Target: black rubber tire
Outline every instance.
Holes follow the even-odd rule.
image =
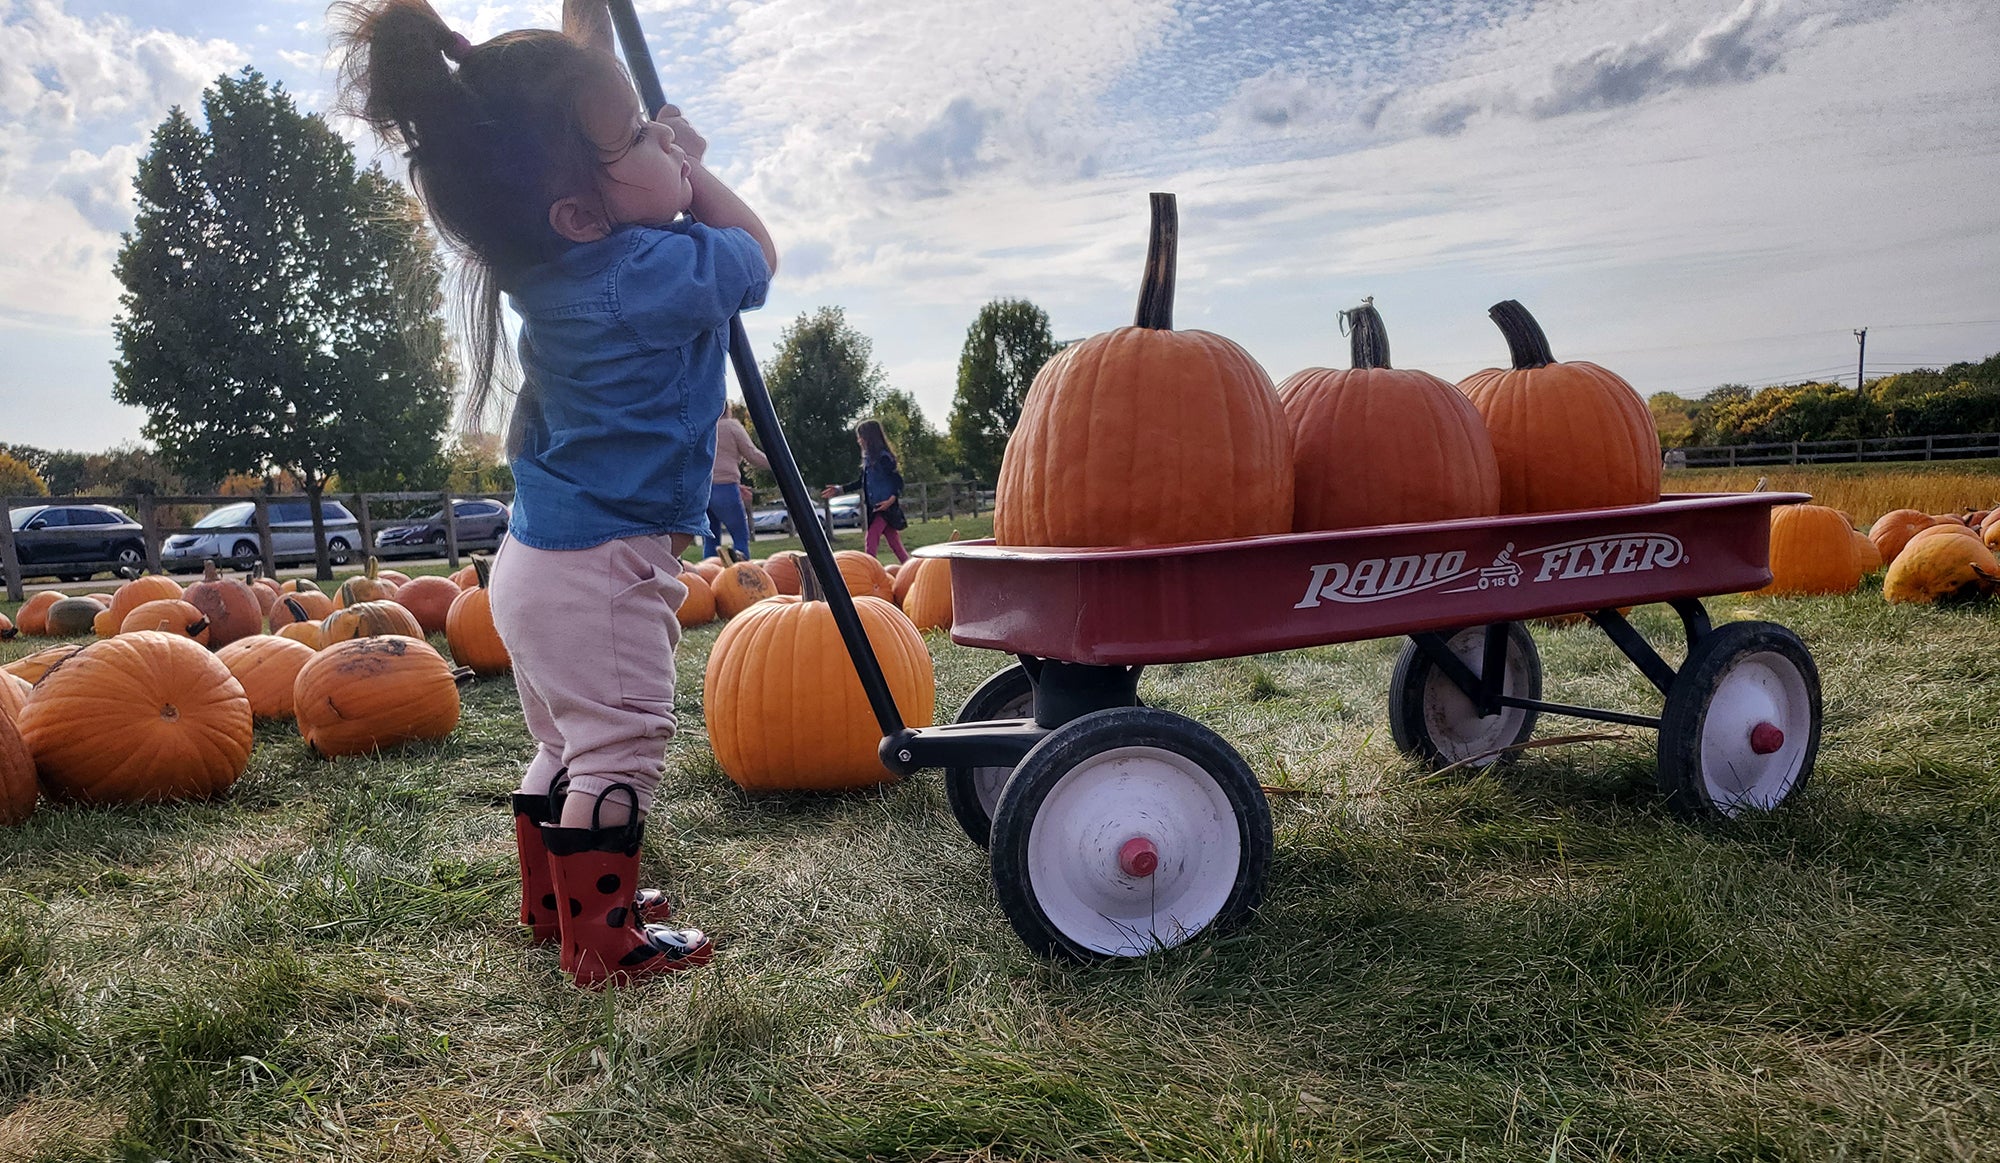
[[[1719,625],[1696,642],[1668,690],[1658,738],[1658,784],[1672,809],[1686,817],[1733,817],[1747,806],[1766,811],[1775,811],[1806,785],[1811,775],[1821,736],[1822,700],[1816,665],[1804,643],[1792,631],[1778,624],[1752,621]],[[1802,696],[1809,727],[1803,748],[1786,754],[1786,763],[1797,760],[1797,772],[1782,781],[1775,797],[1756,804],[1717,803],[1705,775],[1703,736],[1720,685],[1742,664],[1761,655],[1768,660],[1764,665],[1794,670],[1803,690],[1787,693]]]
[[[145,550],[143,545],[135,542],[127,542],[114,546],[113,553],[116,564],[113,575],[122,578],[139,576],[145,568]]]
[[[1392,737],[1399,749],[1436,771],[1468,758],[1461,748],[1449,747],[1435,737],[1429,720],[1427,698],[1436,699],[1439,689],[1431,683],[1438,669],[1413,641],[1406,642],[1390,679],[1389,715]],[[1526,683],[1504,687],[1504,693],[1517,697],[1540,700],[1542,689],[1542,669],[1533,637],[1521,623],[1509,623],[1510,661],[1517,656],[1526,664]],[[1519,716],[1517,729],[1486,741],[1471,754],[1521,743],[1532,737],[1538,716],[1533,710],[1503,709],[1502,716]],[[1455,643],[1462,635],[1476,633],[1483,647],[1486,626],[1457,631],[1446,639]],[[1472,765],[1483,767],[1512,758],[1512,753],[1503,753]],[[1455,687],[1450,689],[1454,697],[1459,697]],[[1463,709],[1470,711],[1468,699]]]
[[[1254,774],[1233,747],[1205,726],[1175,714],[1148,707],[1117,707],[1085,714],[1054,731],[1025,756],[1005,786],[994,814],[989,857],[996,896],[1020,939],[1039,956],[1082,962],[1118,960],[1180,945],[1208,931],[1228,931],[1244,924],[1264,898],[1273,850],[1273,832],[1268,803]],[[1169,943],[1153,932],[1150,944],[1138,952],[1109,952],[1082,945],[1055,925],[1038,899],[1029,858],[1030,843],[1042,805],[1074,769],[1103,752],[1138,747],[1160,749],[1193,761],[1221,791],[1233,810],[1239,848],[1233,884],[1213,917],[1198,928],[1176,932]]]
[[[334,566],[340,566],[348,564],[351,559],[352,551],[350,545],[345,539],[336,537],[328,540],[328,551],[329,563]]]
[[[259,550],[256,542],[240,540],[232,545],[229,558],[231,566],[238,571],[247,572],[257,568],[259,561]]]
[[[992,822],[991,813],[1006,777],[995,773],[1012,769],[951,767],[944,770],[943,781],[948,806],[968,837],[982,849],[988,846]],[[961,723],[1033,717],[1034,684],[1025,668],[1018,663],[994,673],[971,694],[960,709],[954,722]]]

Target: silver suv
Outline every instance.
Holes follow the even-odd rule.
[[[246,571],[258,563],[260,554],[253,503],[244,502],[222,506],[199,519],[191,532],[167,537],[161,549],[162,566],[171,573],[199,570],[206,559],[226,560]],[[274,558],[280,562],[312,561],[315,556],[311,511],[305,498],[272,500],[268,506]],[[321,508],[331,563],[344,566],[353,559],[359,539],[359,524],[353,514],[337,501],[322,501]]]

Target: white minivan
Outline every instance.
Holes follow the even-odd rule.
[[[190,533],[172,535],[163,542],[161,553],[162,566],[169,572],[200,570],[204,561],[211,558],[247,571],[257,564],[260,556],[253,502],[243,502],[223,506],[198,519]],[[305,498],[273,499],[268,506],[274,558],[280,563],[310,561],[315,557],[311,512]],[[359,523],[350,511],[337,501],[322,501],[321,510],[330,561],[336,566],[348,564],[355,556],[355,547],[359,542]]]

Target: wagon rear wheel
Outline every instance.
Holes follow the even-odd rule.
[[[944,770],[944,787],[949,807],[969,838],[984,849],[988,845],[993,812],[1002,788],[1015,769],[1011,766],[951,767]],[[1032,718],[1034,714],[1034,686],[1025,667],[1015,664],[995,673],[970,695],[955,718],[960,723]]]
[[[1531,738],[1538,717],[1535,711],[1510,707],[1483,718],[1471,700],[1414,641],[1409,641],[1399,657],[1391,679],[1389,705],[1392,736],[1399,749],[1435,770],[1472,759],[1474,766],[1486,767],[1507,757],[1502,750]],[[1520,623],[1510,623],[1502,694],[1535,701],[1541,697],[1542,671],[1533,637]],[[1476,677],[1482,672],[1487,626],[1461,629],[1446,640],[1450,649]]]
[[[1658,739],[1658,782],[1671,805],[1682,814],[1734,816],[1746,810],[1775,810],[1808,781],[1816,755],[1821,729],[1821,692],[1816,666],[1806,646],[1786,627],[1767,622],[1743,622],[1721,625],[1697,640],[1668,691]]]

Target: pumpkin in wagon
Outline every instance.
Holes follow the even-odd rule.
[[[1210,332],[1172,330],[1178,216],[1173,194],[1154,193],[1146,270],[1134,325],[1090,337],[1063,350],[1040,369],[1026,395],[1017,425],[1004,450],[997,488],[994,535],[1002,545],[1099,546],[1163,544],[1290,532],[1293,512],[1293,449],[1282,406],[1267,374],[1241,346]]]
[[[53,799],[88,804],[127,803],[210,797],[227,790],[246,769],[252,745],[252,713],[243,688],[220,660],[182,634],[136,629],[85,647],[46,675],[21,713],[20,732],[34,757],[43,785]]]
[[[462,593],[453,603],[447,615],[446,636],[453,660],[481,677],[495,676],[511,671],[511,658],[494,624],[491,606],[491,566],[486,559],[475,558],[474,562],[478,584]]]
[[[1507,299],[1488,311],[1509,345],[1512,367],[1475,372],[1459,384],[1485,419],[1500,474],[1500,514],[1525,513],[1649,504],[1660,499],[1661,448],[1649,406],[1625,379],[1606,369],[1585,361],[1557,362],[1541,326],[1520,303]]]
[[[878,757],[881,732],[815,577],[806,570],[802,597],[779,596],[753,606],[724,627],[709,655],[704,677],[704,715],[716,759],[731,780],[750,791],[843,790],[874,785],[894,778]],[[928,726],[932,721],[936,685],[931,659],[921,636],[891,604],[870,595],[852,599],[863,628],[881,664],[896,705],[908,726]]]
[[[461,708],[458,683],[471,675],[456,671],[428,643],[411,636],[383,635],[335,642],[313,655],[298,672],[294,690],[294,713],[303,739],[320,754],[330,756],[361,754],[414,741],[445,738],[456,726]]]
[[[1288,377],[1277,389],[1292,431],[1296,481],[1293,528],[1299,532],[1495,515],[1500,505],[1499,467],[1481,413],[1455,385],[1423,371],[1392,369],[1386,332],[1371,299],[1342,314],[1349,326],[1351,369],[1307,368]]]

